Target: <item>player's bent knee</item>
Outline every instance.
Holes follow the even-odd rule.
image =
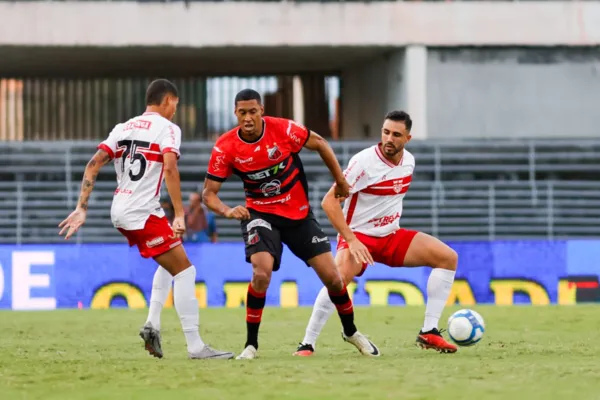
[[[164,253],[158,256],[154,257],[154,260],[172,275],[174,276],[189,268],[192,264],[187,255],[182,245],[175,247]]]
[[[329,291],[335,292],[339,292],[342,291],[345,286],[340,276],[336,276],[338,277],[332,277],[325,282],[323,282]]]
[[[458,255],[456,251],[449,247],[448,246],[445,252],[443,253],[434,267],[444,269],[451,270],[455,271],[457,269],[458,259]]]
[[[271,277],[271,273],[263,269],[255,269],[253,273],[252,281],[252,285],[254,289],[260,292],[263,292],[267,290],[269,286]]]

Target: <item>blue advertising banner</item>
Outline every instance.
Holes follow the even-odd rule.
[[[141,258],[136,248],[130,248],[124,244],[94,244],[78,245],[66,244],[62,245],[0,245],[0,309],[26,310],[85,307],[98,308],[121,307],[143,308],[147,306],[156,265],[154,261]],[[466,306],[480,303],[504,305],[521,304],[571,304],[600,301],[600,241],[526,241],[458,242],[449,244],[459,253],[459,266],[455,283],[447,302]],[[247,286],[251,276],[251,266],[245,263],[243,243],[222,243],[218,244],[186,244],[186,251],[197,269],[197,293],[201,307],[241,307],[244,303]],[[381,265],[374,265],[348,288],[356,305],[423,305],[426,299],[426,286],[430,268],[391,268]],[[267,298],[267,305],[284,307],[311,306],[322,285],[314,272],[285,249],[281,271],[274,272]],[[173,306],[171,297],[166,306]]]

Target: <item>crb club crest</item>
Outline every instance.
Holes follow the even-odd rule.
[[[401,180],[397,181],[394,181],[393,184],[393,189],[396,193],[400,193],[402,189],[403,185],[403,181]]]
[[[278,160],[282,155],[282,154],[275,142],[271,148],[267,147],[268,158],[271,160]]]

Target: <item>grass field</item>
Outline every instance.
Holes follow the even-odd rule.
[[[600,306],[576,306],[569,307],[476,307],[486,320],[487,335],[476,347],[460,349],[455,355],[444,355],[415,348],[414,340],[422,321],[423,309],[414,307],[357,308],[358,327],[380,346],[382,357],[375,359],[366,358],[340,339],[338,321],[332,319],[324,331],[314,357],[298,358],[290,356],[303,334],[311,309],[265,309],[261,330],[260,359],[249,361],[223,360],[195,361],[187,360],[184,340],[175,311],[166,310],[163,317],[164,360],[150,358],[143,350],[137,332],[145,317],[145,311],[124,309],[104,311],[80,310],[45,312],[0,312],[0,399],[364,399],[565,399],[571,396],[577,399],[600,399],[600,342],[597,337],[600,324]],[[245,338],[244,309],[202,309],[200,313],[204,340],[218,348],[240,352]],[[444,312],[442,327],[453,309]]]

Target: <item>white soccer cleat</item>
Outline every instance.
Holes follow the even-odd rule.
[[[257,350],[254,346],[250,345],[248,345],[239,356],[236,357],[237,360],[248,360],[257,358]]]
[[[205,345],[200,351],[192,353],[187,352],[190,359],[232,359],[234,356],[234,354],[230,352],[222,351],[214,349],[207,345]]]
[[[361,354],[372,357],[376,357],[380,356],[379,349],[365,336],[361,333],[357,331],[354,335],[350,336],[346,336],[342,331],[342,336],[343,340],[355,346],[359,350]]]

